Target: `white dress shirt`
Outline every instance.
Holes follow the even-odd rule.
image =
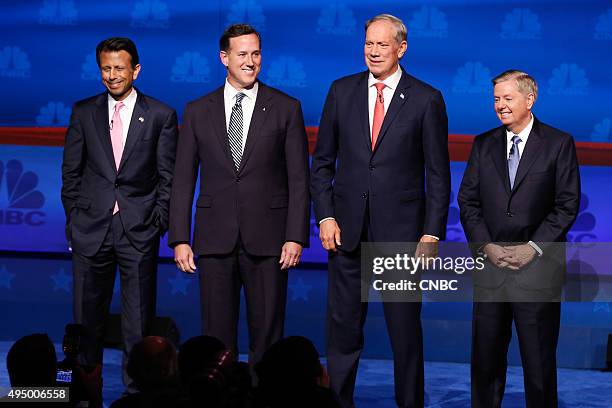
[[[533,115],[531,115],[530,121],[526,127],[516,135],[521,139],[521,143],[518,144],[519,158],[522,158],[523,152],[527,142],[530,133],[533,127],[534,121]],[[507,144],[507,151],[506,158],[510,157],[509,156],[512,145],[513,146],[512,137],[516,134],[506,128]],[[541,248],[534,242],[530,240],[528,243],[536,252],[538,256],[542,256],[543,252]]]
[[[251,89],[236,90],[226,79],[224,90],[224,103],[226,123],[226,133],[228,129],[231,117],[232,109],[236,102],[236,95],[241,92],[246,95],[242,100],[243,124],[242,151],[244,151],[251,120],[253,113],[258,91],[258,82],[256,82]]]
[[[534,122],[534,118],[531,114],[531,119],[527,126],[519,133],[517,135],[521,139],[521,143],[518,144],[519,158],[521,158],[530,133],[532,129]],[[510,150],[513,144],[512,137],[516,134],[506,128],[507,142],[507,151],[506,158],[510,157],[509,156]]]
[[[370,136],[372,133],[373,119],[377,95],[377,91],[375,85],[376,83],[381,82],[386,85],[382,92],[384,100],[384,113],[386,114],[395,91],[399,83],[402,73],[402,71],[398,64],[396,72],[383,81],[379,81],[373,77],[373,75],[370,71],[368,78],[368,108],[369,116]]]
[[[134,107],[137,99],[137,94],[136,89],[132,88],[130,94],[122,101],[116,101],[109,93],[107,100],[108,100],[109,126],[111,129],[113,126],[112,120],[114,115],[115,105],[119,102],[123,102],[125,106],[119,112],[122,123],[123,128],[122,135],[123,145],[125,146],[126,141]]]

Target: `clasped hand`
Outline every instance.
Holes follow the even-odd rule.
[[[483,250],[490,262],[494,265],[500,268],[505,268],[516,271],[522,268],[531,262],[536,257],[536,252],[534,248],[528,244],[524,244],[513,246],[503,246],[492,243],[490,243],[484,246]]]

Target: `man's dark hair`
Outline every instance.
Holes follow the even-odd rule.
[[[96,60],[99,67],[100,67],[100,56],[102,52],[113,52],[126,51],[131,57],[131,62],[132,68],[139,64],[139,57],[136,46],[134,42],[128,38],[118,37],[113,37],[104,40],[99,43],[96,48]]]
[[[233,24],[226,29],[220,39],[220,50],[225,52],[229,51],[230,47],[230,39],[233,38],[245,35],[254,34],[257,36],[259,42],[259,46],[261,49],[261,37],[259,33],[255,28],[248,24]]]
[[[188,340],[180,346],[178,357],[178,367],[181,378],[184,383],[188,383],[195,375],[212,365],[217,355],[226,349],[225,345],[219,339],[209,336],[196,336]]]
[[[172,386],[177,378],[178,372],[176,351],[174,347],[167,339],[156,336],[150,336],[144,338],[132,348],[128,359],[127,370],[128,375],[133,379],[135,384],[139,391],[144,392],[158,389],[167,386]]]
[[[22,337],[13,344],[8,353],[7,358],[7,369],[10,381],[12,387],[31,387],[54,386],[56,381],[57,359],[54,346],[47,334],[38,333]]]

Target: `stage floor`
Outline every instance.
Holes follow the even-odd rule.
[[[612,374],[592,370],[558,369],[559,408],[609,408],[612,404]],[[467,408],[470,404],[469,365],[458,363],[425,362],[426,407],[455,408]],[[356,393],[356,405],[360,408],[395,408],[393,393],[393,366],[390,360],[363,359],[358,374]],[[123,390],[120,373],[121,351],[106,348],[104,358],[104,395],[105,407],[118,398]],[[523,379],[521,367],[509,367],[503,408],[524,408]],[[5,394],[9,385],[8,375],[6,369],[6,355],[12,342],[0,342],[0,395]],[[58,356],[61,356],[61,345],[56,344]]]

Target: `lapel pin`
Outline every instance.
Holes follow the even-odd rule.
[[[142,124],[144,122],[144,118],[143,117],[139,117],[138,119]]]
[[[262,109],[265,113],[266,109],[264,106]]]
[[[401,99],[404,99],[404,94],[402,93],[399,95]]]

